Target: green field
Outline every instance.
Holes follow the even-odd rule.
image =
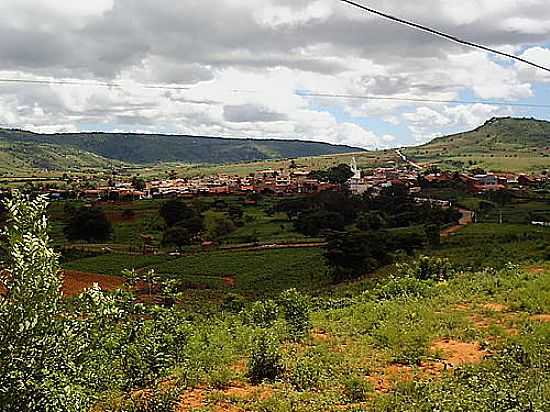
[[[328,284],[329,278],[321,250],[317,248],[305,248],[303,249],[282,249],[278,250],[230,252],[226,251],[219,251],[188,256],[151,266],[158,273],[167,278],[179,279],[200,284],[204,278],[215,278],[234,277],[236,281],[235,290],[258,296],[273,294],[289,288],[298,288],[304,290],[313,290]]]

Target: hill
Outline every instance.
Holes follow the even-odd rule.
[[[406,149],[402,152],[420,162],[437,162],[452,166],[454,164],[458,166],[462,163],[469,165],[477,165],[493,169],[520,171],[538,170],[547,167],[550,163],[550,122],[540,120],[521,118],[493,118],[480,127],[472,131],[437,138],[424,145]]]
[[[88,157],[90,167],[98,167],[111,160],[137,164],[165,163],[169,162],[218,164],[255,161],[261,160],[328,155],[363,151],[360,149],[323,143],[292,140],[254,139],[234,139],[211,137],[179,135],[165,135],[102,133],[50,134],[40,134],[17,130],[0,130],[0,152],[11,153],[14,158],[25,158],[38,167],[55,169],[60,166],[58,153],[75,152],[84,158]]]

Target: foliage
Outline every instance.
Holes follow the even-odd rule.
[[[375,296],[379,299],[389,300],[396,299],[416,299],[425,297],[429,295],[431,283],[412,277],[406,276],[404,277],[391,277],[388,281],[383,283],[380,287],[375,290]]]
[[[201,215],[195,210],[191,208],[184,202],[178,199],[173,199],[165,202],[162,205],[159,212],[161,216],[165,221],[168,227],[172,227],[176,225],[186,228],[190,233],[194,234],[200,232],[203,227],[203,220]]]
[[[328,230],[339,231],[343,230],[345,227],[345,222],[341,214],[335,212],[323,211],[314,211],[316,212],[302,213],[294,222],[294,226],[297,231],[307,236],[317,236],[323,232]]]
[[[61,284],[57,255],[48,245],[47,222],[45,216],[47,204],[43,197],[31,200],[16,192],[6,204],[9,214],[9,223],[6,233],[6,239],[8,255],[5,264],[7,268],[2,280],[7,290],[5,297],[0,297],[0,403],[4,410],[25,411],[85,411],[91,403],[80,372],[85,348],[79,347],[78,326],[71,323],[65,316],[61,307]]]
[[[283,310],[284,317],[288,326],[290,336],[296,339],[300,338],[307,334],[311,326],[310,315],[310,306],[311,306],[309,297],[299,292],[295,289],[291,289],[284,292],[280,295],[278,300]]]
[[[377,212],[362,212],[359,216],[357,220],[357,226],[360,230],[364,231],[375,230],[373,231],[379,230],[386,226],[387,224],[381,213]]]
[[[350,376],[344,380],[344,392],[348,399],[352,402],[362,402],[366,400],[373,390],[372,385],[366,380],[356,376]]]
[[[421,256],[411,264],[401,264],[397,265],[398,271],[402,276],[406,276],[420,280],[429,280],[442,281],[450,279],[454,273],[453,267],[450,261],[445,258],[437,258],[425,256]]]
[[[393,261],[393,253],[403,249],[408,253],[422,245],[422,239],[415,234],[395,234],[388,232],[369,232],[353,231],[332,234],[327,237],[328,242],[326,247],[325,257],[333,272],[334,281],[338,282],[343,280],[356,278]]]
[[[141,191],[145,189],[146,188],[146,184],[144,179],[136,176],[133,176],[132,179],[132,187],[136,190]]]
[[[338,166],[332,167],[327,170],[319,170],[311,172],[310,177],[314,178],[318,180],[340,185],[340,186],[344,186],[353,175],[350,166],[346,164],[339,164]]]
[[[428,243],[429,246],[433,248],[440,246],[441,242],[441,228],[439,225],[435,224],[424,225],[424,229]]]
[[[303,391],[317,389],[320,385],[321,381],[325,378],[324,367],[322,359],[314,353],[308,352],[299,358],[290,373],[289,380],[296,390]]]
[[[179,225],[177,225],[167,229],[163,235],[162,242],[161,242],[163,246],[174,246],[178,248],[192,244],[193,239],[192,235],[187,228]]]
[[[112,225],[102,209],[95,207],[89,207],[86,206],[76,209],[70,217],[64,230],[65,235],[68,240],[84,240],[88,242],[100,242],[108,240],[111,236],[113,231]]]
[[[263,328],[271,327],[277,319],[279,315],[279,308],[276,302],[272,300],[268,300],[264,301],[257,301],[250,304],[245,310],[241,312],[241,316],[246,323]]]
[[[274,381],[281,377],[284,370],[282,360],[282,355],[279,346],[279,342],[276,336],[271,331],[264,331],[258,335],[255,339],[248,364],[248,375],[251,381],[256,384],[266,381]]]
[[[233,221],[223,215],[219,216],[213,216],[208,222],[206,235],[208,239],[213,240],[219,240],[224,237],[236,230],[236,227]]]

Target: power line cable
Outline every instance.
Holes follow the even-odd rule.
[[[0,78],[0,83],[34,84],[41,85],[57,85],[80,86],[102,87],[109,88],[116,88],[123,89],[131,86],[146,89],[173,90],[191,90],[191,87],[183,86],[152,85],[142,84],[131,84],[133,85],[114,82],[98,82],[75,80],[66,80],[44,79],[24,79],[4,78]]]
[[[478,100],[455,100],[429,99],[406,97],[385,96],[346,94],[340,94],[316,91],[298,91],[293,94],[300,97],[328,98],[329,99],[350,99],[382,101],[394,101],[399,102],[422,103],[445,104],[457,104],[470,105],[481,104],[498,106],[532,108],[550,108],[550,104],[522,103],[517,103],[500,101]],[[245,90],[233,89],[232,92],[237,93],[251,93],[249,94],[261,93],[260,91],[250,90]]]
[[[415,103],[450,104],[459,104],[470,105],[481,104],[497,106],[532,108],[550,108],[549,104],[523,103],[518,103],[498,101],[476,100],[455,100],[429,99],[405,97],[366,95],[344,94],[316,91],[296,91],[294,95],[302,97],[360,100],[389,101]],[[124,89],[129,87],[158,90],[187,91],[193,90],[193,87],[185,86],[155,85],[151,85],[140,83],[127,84],[112,82],[98,82],[75,80],[33,79],[0,78],[0,83],[16,83],[36,85],[86,86]],[[230,92],[237,93],[248,93],[253,94],[262,93],[262,91],[256,90],[250,90],[234,89]],[[211,103],[218,104],[222,104],[222,102],[212,101]]]
[[[507,53],[473,42],[461,39],[453,35],[442,32],[417,23],[413,22],[385,13],[366,6],[350,0],[339,0],[339,1],[379,16],[410,27],[435,35],[460,44],[479,49],[495,54],[509,58],[537,68],[545,71],[550,72],[550,68],[545,67],[533,62],[512,54]]]

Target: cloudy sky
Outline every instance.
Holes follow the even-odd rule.
[[[542,104],[550,103],[550,73],[448,42],[364,13],[336,0],[0,0],[0,78],[84,81],[90,85],[49,85],[0,82],[0,127],[18,127],[44,132],[87,130],[176,133],[241,137],[295,138],[346,144],[368,148],[414,144],[442,134],[476,127],[492,116],[531,116],[550,120],[550,109],[531,109],[493,105],[427,104],[305,97],[303,92],[313,92],[449,100],[458,99]],[[547,0],[357,0],[369,6],[550,66],[550,8]],[[93,82],[118,82],[120,88],[96,87]],[[158,85],[180,87],[174,90],[146,88],[142,85]]]

